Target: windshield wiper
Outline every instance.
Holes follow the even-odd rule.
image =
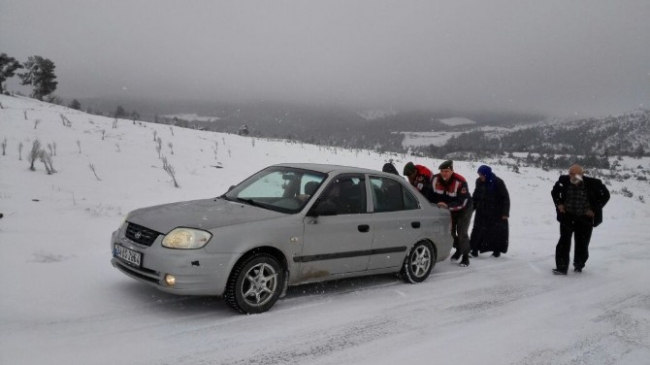
[[[246,203],[252,206],[255,206],[263,208],[268,209],[265,205],[261,205],[263,204],[257,202],[252,199],[248,198],[236,198],[237,201]]]

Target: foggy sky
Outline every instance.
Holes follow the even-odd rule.
[[[0,0],[0,50],[23,62],[32,54],[50,58],[55,64],[59,83],[56,94],[66,98],[117,95],[235,100],[267,99],[351,105],[361,108],[462,108],[538,112],[560,116],[597,116],[623,113],[641,107],[650,108],[650,0],[451,0],[447,1],[371,0],[266,0],[262,1],[170,0]],[[17,77],[8,86],[17,85]]]

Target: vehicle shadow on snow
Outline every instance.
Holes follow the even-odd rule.
[[[295,286],[288,288],[285,299],[324,294],[341,294],[383,286],[399,284],[403,281],[394,274],[384,274],[378,275],[328,281],[310,284],[306,284]]]
[[[114,290],[120,293],[121,300],[128,301],[134,306],[143,306],[146,310],[153,309],[157,312],[164,312],[163,315],[176,314],[181,315],[194,314],[194,315],[203,313],[208,314],[233,314],[232,310],[228,307],[222,298],[210,296],[198,296],[176,295],[160,291],[155,288],[136,282],[125,282],[119,284]],[[122,298],[128,298],[127,300]]]
[[[119,293],[120,301],[125,302],[134,307],[163,313],[165,315],[189,315],[214,314],[227,316],[235,313],[225,302],[222,297],[210,296],[188,296],[172,294],[160,291],[155,288],[136,282],[120,282],[112,291]],[[315,296],[328,295],[344,294],[352,292],[402,284],[402,280],[394,274],[372,276],[335,280],[324,282],[289,287],[286,296],[279,301]]]

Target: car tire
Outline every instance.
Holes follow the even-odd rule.
[[[225,300],[229,306],[240,313],[249,314],[261,313],[270,309],[278,299],[283,289],[284,283],[283,284],[284,277],[281,266],[278,260],[270,254],[261,252],[253,254],[236,264],[229,278],[224,295]]]
[[[420,241],[413,246],[406,257],[401,271],[400,276],[406,283],[419,283],[427,279],[436,263],[436,253],[431,243],[427,241]]]

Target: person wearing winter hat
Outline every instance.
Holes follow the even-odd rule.
[[[429,169],[424,166],[415,164],[412,162],[408,162],[404,167],[403,171],[403,175],[407,177],[410,183],[419,191],[429,200],[431,195],[431,180],[433,173]]]
[[[492,256],[499,257],[501,253],[506,253],[508,248],[509,229],[508,222],[510,206],[509,193],[503,180],[496,176],[490,166],[483,165],[478,168],[478,176],[472,196],[475,213],[473,228],[470,239],[471,255],[475,257],[484,252],[493,252]]]
[[[394,165],[392,161],[392,159],[384,164],[382,168],[382,172],[385,172],[400,176],[399,175],[399,173],[397,169]]]
[[[472,198],[469,192],[468,185],[464,177],[454,172],[452,160],[448,160],[439,165],[440,172],[432,177],[432,192],[430,201],[443,208],[449,209],[452,219],[452,225],[451,234],[454,240],[454,245],[456,252],[452,255],[451,260],[455,262],[462,257],[460,264],[461,268],[469,265],[470,241],[468,233],[471,217],[473,212],[472,203]]]

